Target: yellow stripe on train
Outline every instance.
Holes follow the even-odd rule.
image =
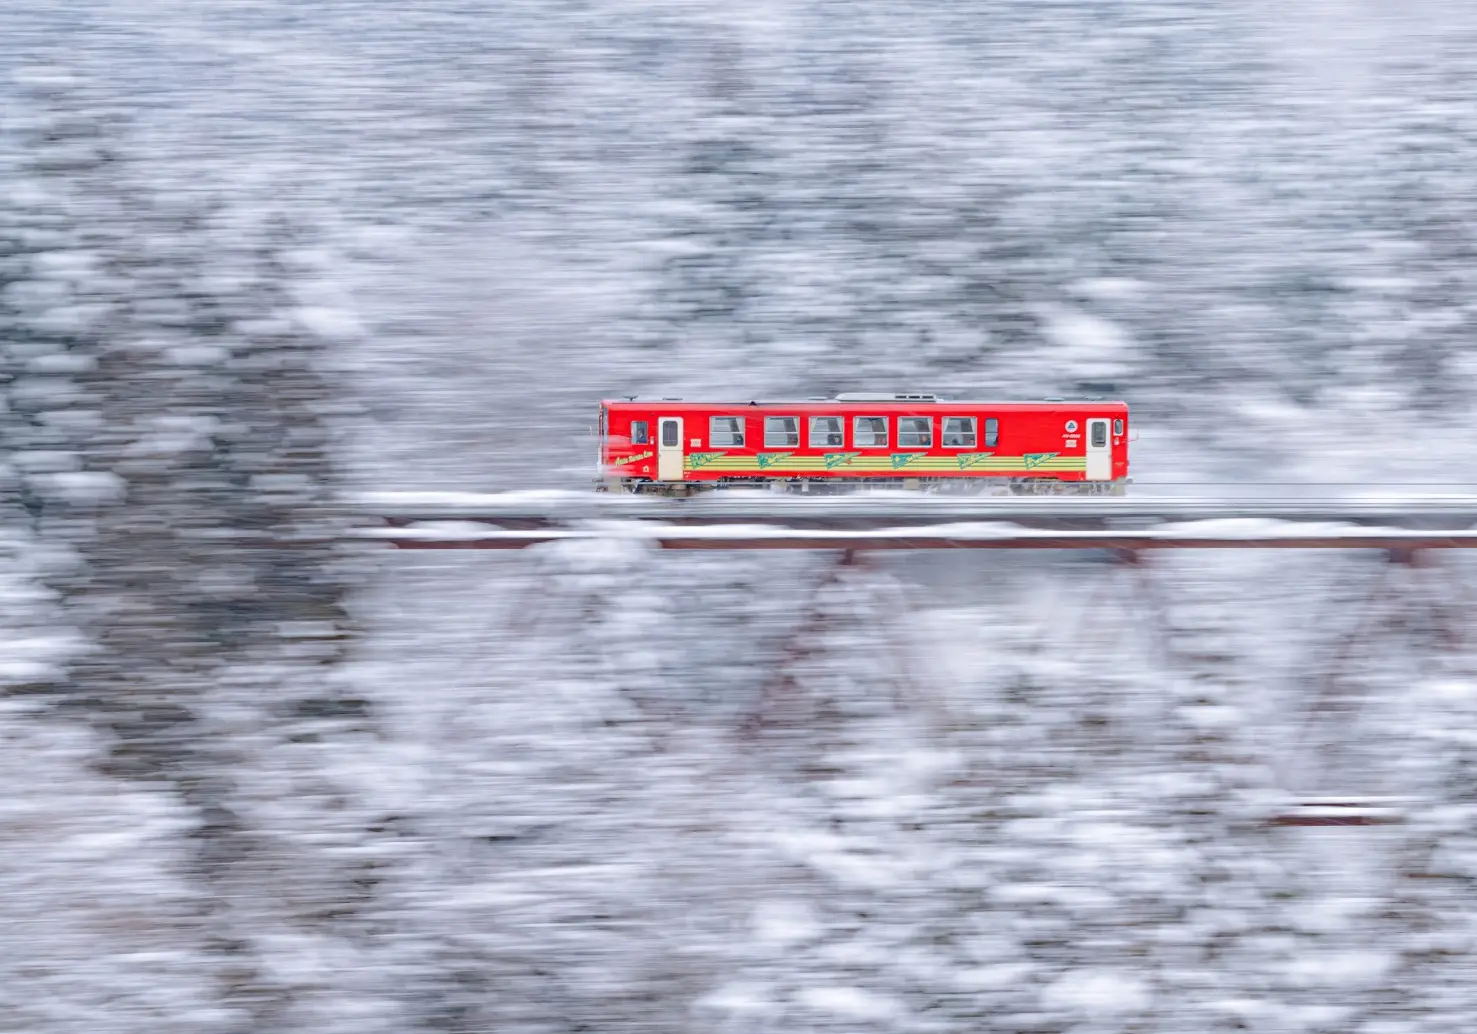
[[[1086,458],[1082,456],[1063,456],[1053,453],[1001,456],[988,453],[965,453],[943,456],[920,453],[895,453],[887,455],[863,455],[855,453],[836,453],[798,457],[792,453],[763,453],[748,456],[709,452],[688,454],[684,459],[684,470],[689,472],[703,470],[719,473],[820,473],[830,471],[845,472],[955,472],[968,471],[1026,473],[1032,472],[1051,473],[1086,472]]]

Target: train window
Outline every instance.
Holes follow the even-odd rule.
[[[675,447],[680,445],[679,434],[679,423],[675,420],[661,422],[661,446],[666,447]]]
[[[744,447],[744,421],[742,417],[716,416],[710,418],[709,446],[714,447]]]
[[[1113,429],[1114,436],[1121,436],[1124,432],[1124,421],[1120,418],[1114,420]]]
[[[1107,446],[1107,431],[1108,425],[1106,420],[1090,421],[1090,427],[1091,447],[1096,448],[1101,448]]]
[[[932,446],[932,417],[898,417],[898,448],[928,448]]]
[[[884,417],[855,416],[853,426],[853,444],[855,448],[886,448],[889,443],[887,421]]]
[[[814,416],[810,418],[809,431],[809,446],[814,447],[842,447],[844,443],[842,421],[840,417],[822,416]]]
[[[976,444],[976,421],[974,417],[945,417],[942,434],[942,445],[947,448],[974,448]]]
[[[999,431],[997,418],[985,418],[984,446],[989,447],[995,447],[998,445]]]
[[[650,444],[648,421],[633,421],[631,425],[631,440],[632,444]]]
[[[767,448],[797,447],[799,443],[798,417],[790,416],[772,416],[765,418],[764,445]]]

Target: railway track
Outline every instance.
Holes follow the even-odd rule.
[[[1436,500],[1230,503],[1219,500],[1130,500],[1107,497],[1046,499],[848,498],[801,499],[764,494],[677,502],[563,493],[510,493],[485,496],[381,493],[352,500],[349,508],[364,524],[355,535],[402,548],[518,549],[555,541],[620,537],[641,540],[666,549],[826,549],[859,550],[957,549],[1105,549],[1133,551],[1185,548],[1378,549],[1394,551],[1477,548],[1477,497]]]

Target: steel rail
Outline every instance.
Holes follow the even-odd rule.
[[[648,522],[679,527],[750,525],[825,531],[871,531],[984,522],[1005,522],[1026,528],[1066,531],[1136,531],[1170,523],[1227,519],[1353,525],[1370,528],[1454,532],[1477,528],[1477,498],[1352,500],[1314,502],[1291,500],[1248,503],[1234,500],[1037,497],[1010,498],[902,497],[884,493],[862,496],[799,497],[762,492],[728,493],[722,497],[685,500],[662,500],[569,493],[514,493],[489,495],[382,493],[351,499],[346,508],[356,516],[396,527],[431,521],[467,521],[516,531],[559,528],[590,521]]]
[[[484,528],[475,525],[431,523],[357,530],[356,537],[404,549],[520,549],[557,542],[588,541],[629,541],[668,550],[852,550],[864,551],[944,549],[1110,550],[1130,552],[1175,549],[1365,549],[1403,553],[1434,549],[1477,549],[1477,530],[1434,532],[1398,528],[1281,524],[1273,526],[1228,527],[1225,522],[1192,522],[1141,531],[1057,531],[1001,524],[896,527],[872,531],[798,529],[745,526],[684,527],[636,522],[610,522],[598,525],[535,529]]]

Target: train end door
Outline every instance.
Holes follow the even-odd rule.
[[[682,430],[682,419],[675,417],[660,417],[658,437],[658,479],[663,482],[684,480],[684,456]]]
[[[599,407],[597,431],[597,480],[604,480],[607,475],[608,451],[608,438],[609,420],[607,407],[602,403]]]
[[[1087,420],[1086,477],[1087,481],[1112,481],[1112,454],[1110,434],[1109,418],[1091,418]]]

